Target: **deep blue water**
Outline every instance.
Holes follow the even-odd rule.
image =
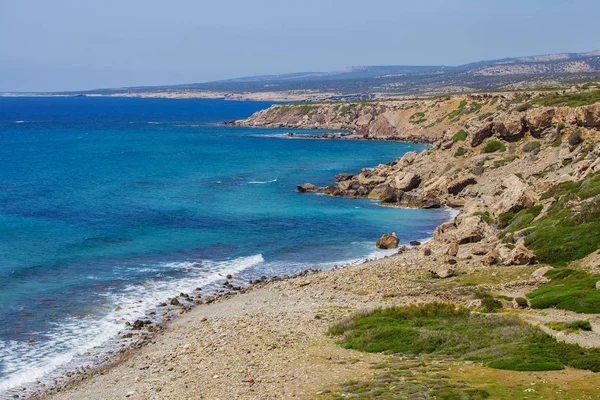
[[[398,143],[366,141],[340,141],[287,139],[283,130],[220,126],[219,122],[247,116],[270,103],[211,100],[130,99],[110,98],[0,98],[0,391],[38,378],[114,336],[126,321],[135,319],[168,297],[201,286],[213,285],[229,272],[245,279],[266,275],[293,273],[309,266],[324,267],[374,254],[374,243],[381,234],[395,230],[403,242],[426,238],[449,214],[443,210],[411,210],[380,207],[375,202],[296,193],[296,184],[307,182],[323,185],[331,183],[336,174],[375,166],[423,146]]]

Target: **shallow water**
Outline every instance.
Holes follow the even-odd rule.
[[[402,243],[430,237],[434,228],[449,216],[446,210],[414,210],[379,207],[376,202],[296,193],[297,183],[331,184],[336,173],[353,171],[393,160],[407,151],[423,149],[420,145],[370,141],[288,140],[284,130],[220,126],[219,122],[247,116],[270,103],[215,100],[80,98],[0,98],[0,392],[39,378],[113,337],[128,322],[144,314],[168,297],[202,286],[209,288],[230,273],[246,280],[264,275],[294,273],[311,265],[320,268],[375,255],[374,243],[382,233],[397,231]]]

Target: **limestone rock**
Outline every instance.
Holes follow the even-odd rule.
[[[297,187],[297,191],[301,193],[310,192],[315,192],[317,191],[317,187],[315,185],[308,183],[304,183],[306,184],[298,185]]]
[[[390,234],[386,234],[382,235],[376,243],[376,247],[382,249],[390,249],[397,248],[399,243],[399,239],[395,232]]]
[[[471,139],[471,146],[474,147],[478,146],[483,143],[483,141],[493,135],[493,123],[488,120],[472,122],[468,128],[470,133]]]
[[[580,107],[576,109],[576,116],[577,124],[581,126],[588,127],[600,127],[600,104],[597,103],[592,105]]]
[[[502,114],[498,116],[494,119],[494,133],[499,137],[507,141],[512,142],[520,140],[524,135],[525,131],[525,127],[523,123],[523,116],[518,113],[509,113],[507,114]]]
[[[378,200],[384,202],[391,202],[396,199],[396,195],[394,190],[386,183],[381,183],[374,188],[368,195],[368,198],[371,199]]]
[[[526,265],[531,264],[535,261],[535,257],[534,253],[527,249],[523,243],[519,243],[507,256],[503,257],[503,263],[508,266],[511,265]]]
[[[448,193],[455,195],[459,194],[464,188],[470,185],[478,183],[474,176],[470,175],[465,177],[458,178],[448,184],[447,189]]]
[[[375,174],[368,170],[364,169],[357,175],[356,179],[360,185],[376,185],[385,181],[385,178]]]
[[[458,254],[459,248],[459,244],[455,242],[453,243],[451,243],[447,251],[447,254],[450,256],[455,256]]]
[[[531,278],[534,279],[538,280],[544,278],[544,276],[548,271],[552,269],[552,267],[548,266],[547,266],[536,269],[531,275]]]
[[[552,121],[554,117],[555,113],[555,108],[547,107],[541,107],[539,108],[535,108],[528,110],[525,119],[526,124],[529,128],[532,135],[538,137],[545,131],[552,126]]]
[[[448,278],[454,275],[456,271],[456,269],[454,265],[433,265],[435,266],[430,266],[428,269],[429,272],[440,278]]]
[[[365,126],[369,124],[373,119],[373,116],[370,114],[366,114],[361,116],[356,120],[355,124],[359,127]]]
[[[401,171],[391,177],[390,182],[390,187],[406,192],[411,190],[417,187],[421,182],[421,178],[417,175],[411,172]]]
[[[335,178],[336,182],[340,182],[345,181],[352,179],[354,175],[350,173],[339,173],[341,174],[337,174]]]
[[[482,261],[483,265],[489,266],[497,264],[501,261],[501,257],[499,252],[495,249],[492,250],[486,254]]]

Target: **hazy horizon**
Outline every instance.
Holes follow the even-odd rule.
[[[490,59],[560,53],[577,53],[598,50],[600,4],[590,0],[530,0],[525,3],[514,0],[491,4],[468,0],[458,0],[449,4],[441,0],[433,0],[424,5],[404,1],[376,0],[367,5],[357,0],[321,2],[314,0],[291,4],[268,0],[245,2],[234,0],[203,4],[187,0],[168,5],[155,0],[120,3],[114,0],[93,4],[64,0],[49,3],[38,0],[2,0],[0,4],[0,92],[57,91],[195,83],[248,76],[320,71],[336,71],[348,66],[373,65],[457,65]]]

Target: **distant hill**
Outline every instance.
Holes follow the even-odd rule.
[[[126,95],[161,93],[180,94],[199,92],[213,92],[220,95],[270,92],[323,93],[332,98],[356,97],[363,98],[442,93],[455,93],[475,91],[506,90],[540,87],[560,86],[583,82],[600,80],[600,50],[586,53],[566,53],[536,56],[520,57],[477,62],[458,66],[355,66],[332,72],[304,72],[276,75],[252,76],[202,83],[196,83],[166,86],[133,87],[114,89],[104,89],[65,93],[70,94]]]

